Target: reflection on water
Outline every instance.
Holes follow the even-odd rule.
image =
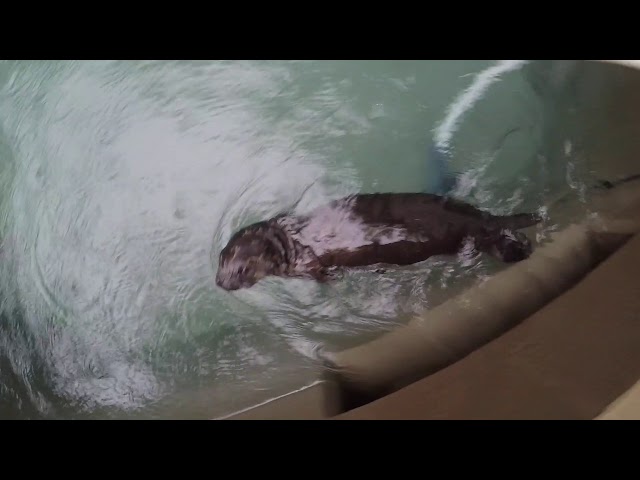
[[[151,61],[47,62],[0,62],[0,225],[2,236],[0,272],[0,417],[215,417],[313,381],[317,348],[340,349],[373,337],[410,315],[435,305],[502,265],[483,257],[468,265],[441,257],[379,276],[354,271],[328,286],[302,280],[271,279],[248,291],[229,293],[216,288],[214,278],[218,254],[234,230],[291,208],[304,212],[345,194],[363,191],[421,191],[432,177],[426,154],[451,117],[451,107],[493,61],[443,61],[159,62]],[[580,68],[565,62],[535,63],[508,70],[472,101],[449,129],[447,159],[460,179],[458,194],[499,214],[538,209],[563,192],[581,188],[591,171],[581,157],[589,146],[571,121],[593,105],[578,105],[565,91]],[[537,233],[556,228],[552,218]]]

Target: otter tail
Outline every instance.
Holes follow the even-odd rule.
[[[595,184],[595,188],[606,189],[611,189],[623,184],[640,179],[640,174],[636,174],[621,178],[611,181],[605,180],[601,180]]]
[[[521,213],[512,215],[500,216],[494,217],[498,228],[517,230],[533,226],[541,222],[543,217],[533,213]]]

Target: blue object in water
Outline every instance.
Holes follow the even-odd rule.
[[[456,187],[457,175],[450,170],[450,165],[447,153],[437,147],[435,144],[431,143],[430,145],[426,163],[427,171],[427,181],[425,187],[426,192],[440,195],[444,195],[448,194]]]

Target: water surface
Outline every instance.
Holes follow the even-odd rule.
[[[357,271],[328,286],[301,280],[268,279],[252,289],[231,294],[216,288],[213,281],[219,251],[236,228],[291,208],[303,212],[348,192],[423,191],[438,180],[429,151],[445,151],[448,165],[461,179],[457,193],[472,202],[500,213],[539,209],[561,192],[578,192],[591,173],[571,120],[571,109],[587,108],[568,93],[579,68],[571,62],[467,61],[5,61],[0,62],[0,224],[2,240],[0,271],[0,416],[24,418],[209,418],[225,414],[309,383],[317,376],[316,353],[319,348],[333,350],[358,344],[437,304],[478,279],[503,267],[487,257],[461,264],[457,259],[437,259],[379,276]],[[539,240],[557,226],[551,218],[538,232]]]

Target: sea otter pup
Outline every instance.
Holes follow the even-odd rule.
[[[340,268],[373,265],[407,265],[421,262],[435,255],[455,255],[469,240],[477,250],[491,255],[505,262],[516,262],[527,258],[532,250],[530,240],[517,230],[534,225],[541,220],[537,215],[529,213],[501,216],[494,215],[452,198],[423,193],[377,193],[373,194],[357,194],[336,200],[303,216],[284,214],[244,227],[233,235],[220,254],[216,282],[219,287],[229,291],[250,287],[266,276],[305,277],[325,283]]]

